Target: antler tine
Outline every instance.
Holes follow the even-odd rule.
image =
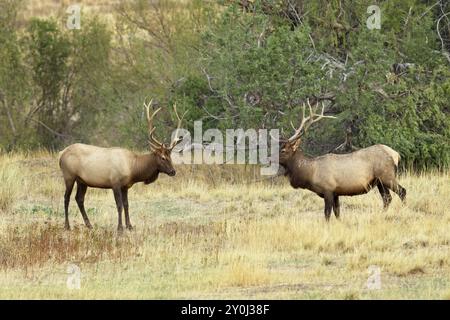
[[[306,106],[304,102],[302,105],[302,119],[298,128],[293,125],[292,120],[290,123],[295,132],[290,138],[286,139],[280,139],[277,141],[284,142],[292,142],[299,139],[308,129],[312,124],[324,118],[337,118],[333,116],[328,116],[324,115],[325,110],[325,106],[322,101],[322,109],[320,114],[316,114],[313,109],[308,97],[306,101],[309,110],[309,114],[310,115],[306,116]],[[315,110],[319,103],[317,100]],[[275,140],[273,136],[270,137]]]
[[[296,131],[297,129],[294,125],[292,121],[290,121],[290,124],[293,130]]]
[[[315,114],[313,115],[317,117],[315,118],[311,121],[310,125],[324,118],[336,119],[336,117],[334,116],[330,116],[324,115],[325,107],[324,103],[322,101],[321,103],[322,107],[321,112],[320,114]],[[316,106],[318,106],[318,101],[317,104]]]
[[[290,124],[294,131],[295,131],[294,135],[289,139],[294,140],[297,134],[300,130],[303,124],[303,122],[305,118],[305,106],[303,102],[302,111],[302,122],[299,128],[296,128],[293,123],[294,122],[290,121]]]
[[[308,97],[307,102],[309,108],[310,114],[308,117],[305,117],[305,104],[303,104],[302,116],[302,120],[300,125],[298,129],[295,129],[295,133],[292,137],[287,140],[292,141],[299,139],[302,134],[305,133],[312,124],[324,118],[330,118],[334,119],[337,117],[332,116],[328,116],[324,115],[325,107],[324,103],[322,101],[322,109],[320,114],[316,114],[313,110],[313,108],[310,103],[309,99]],[[316,109],[319,103],[317,100],[316,107]]]
[[[180,117],[177,111],[176,102],[173,107],[174,109],[175,114],[178,120],[177,127],[174,137],[174,139],[171,143],[170,145],[170,149],[173,149],[182,139],[179,138],[178,135],[179,130],[181,127],[182,122],[184,118],[188,111],[185,111],[181,118]]]
[[[306,107],[304,103],[303,102],[302,109],[302,120],[299,127],[297,128],[295,128],[291,121],[291,126],[293,127],[295,131],[294,135],[287,139],[289,141],[293,141],[298,139],[301,135],[304,127],[311,117],[311,116],[306,117],[305,112]],[[312,115],[312,110],[309,101],[309,99],[307,99],[308,106],[309,106],[310,112]]]
[[[316,120],[314,118],[315,115],[318,115],[314,113],[313,108],[310,103],[309,99],[308,97],[307,101],[310,113],[310,116],[306,119],[308,120],[304,127],[303,132],[306,132],[309,128]],[[318,102],[316,102],[316,106],[315,106],[317,109]]]
[[[155,129],[154,127],[149,133],[149,137],[148,142],[151,148],[156,149],[160,148],[162,146],[156,142],[153,136],[153,131],[154,133]]]
[[[309,100],[309,98],[307,98],[307,102],[310,112],[311,118],[313,115],[313,110]],[[317,104],[316,105],[317,107]]]
[[[319,121],[320,120],[324,118],[329,118],[333,119],[337,118],[333,116],[328,116],[324,115],[325,107],[324,103],[322,101],[321,103],[322,107],[321,112],[320,114],[312,113],[312,118],[311,120],[305,129],[305,131],[314,123]],[[316,109],[319,103],[319,102],[316,103]]]
[[[324,118],[328,118],[335,119],[338,117],[332,116],[328,116],[324,115],[325,106],[323,102],[321,102],[322,107],[321,116]]]
[[[156,128],[153,125],[153,120],[155,116],[161,109],[161,107],[154,111],[152,115],[150,115],[150,107],[152,104],[153,99],[152,98],[148,104],[147,105],[145,99],[144,101],[144,105],[146,112],[147,120],[148,124],[149,140],[151,147],[156,148],[163,146],[163,143],[159,142],[156,138],[155,139],[154,132]]]
[[[321,103],[322,107],[321,112],[320,114],[316,114],[314,115],[319,116],[315,119],[314,119],[313,123],[317,121],[318,121],[323,118],[327,118],[336,119],[336,117],[334,116],[330,116],[324,115],[325,107],[324,103],[322,101]],[[318,106],[318,103],[317,104]]]

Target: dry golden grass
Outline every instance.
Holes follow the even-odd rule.
[[[0,201],[7,204],[0,207],[0,298],[258,298],[364,299],[393,298],[448,299],[450,295],[450,173],[432,173],[421,175],[404,175],[399,179],[408,191],[406,206],[395,197],[390,209],[384,212],[379,194],[375,190],[364,196],[342,198],[341,221],[333,219],[328,224],[324,221],[322,199],[308,191],[292,189],[283,177],[252,184],[252,180],[259,179],[257,167],[209,166],[179,167],[176,178],[164,176],[150,186],[136,185],[130,192],[131,219],[136,229],[121,236],[116,233],[116,209],[111,191],[88,189],[86,205],[94,230],[85,230],[75,202],[71,202],[70,218],[75,230],[66,233],[63,228],[63,185],[55,155],[44,152],[30,154],[0,155]],[[70,263],[81,267],[81,290],[67,289],[67,267]],[[369,290],[366,285],[372,264],[381,269],[381,290]]]
[[[7,161],[3,161],[5,162],[0,163],[0,182],[1,180],[0,189],[0,211],[8,211],[15,201],[15,198],[18,192],[19,185],[16,180],[19,172],[18,167],[14,164]]]
[[[80,5],[84,12],[89,12],[96,13],[104,15],[111,13],[116,5],[120,3],[120,0],[80,0],[76,1],[66,0],[24,0],[24,7],[23,14],[25,18],[30,17],[43,17],[60,15],[64,14],[68,7],[74,4]]]
[[[66,12],[70,6],[75,4],[79,5],[83,14],[98,15],[107,19],[112,19],[116,8],[122,4],[131,3],[131,1],[125,0],[79,0],[75,1],[69,0],[21,0],[23,5],[21,7],[20,16],[22,20],[27,20],[31,18],[63,17],[67,15]],[[166,0],[165,3],[175,6],[183,7],[190,0]]]

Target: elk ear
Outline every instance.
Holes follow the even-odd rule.
[[[292,150],[295,152],[298,148],[300,144],[301,140],[302,139],[297,139],[292,146]]]

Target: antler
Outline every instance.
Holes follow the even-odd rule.
[[[153,99],[151,99],[151,100],[147,105],[145,101],[144,100],[144,105],[146,112],[147,120],[148,124],[149,142],[150,146],[153,148],[159,148],[163,146],[163,143],[159,142],[156,138],[155,139],[154,132],[156,128],[153,125],[153,120],[155,116],[161,109],[161,107],[154,111],[152,115],[150,117],[150,107],[152,103]]]
[[[182,141],[182,140],[179,136],[178,138],[178,133],[181,126],[182,122],[184,118],[187,113],[187,111],[186,110],[180,119],[179,115],[177,111],[176,104],[175,102],[173,109],[178,120],[177,127],[174,137],[174,139],[170,144],[169,149],[173,149],[176,145]]]
[[[293,135],[289,138],[284,140],[284,142],[288,142],[287,141],[291,142],[296,140],[300,138],[308,129],[312,124],[324,118],[337,118],[333,116],[328,116],[324,115],[325,106],[323,102],[321,103],[322,105],[322,109],[320,114],[313,113],[313,109],[309,101],[309,99],[307,99],[307,103],[309,108],[310,115],[309,116],[305,116],[305,104],[303,104],[302,113],[302,120],[299,127],[297,128],[296,129],[291,121],[291,125],[295,131],[294,135]],[[318,102],[317,101],[316,107],[318,106]]]
[[[313,109],[309,101],[309,99],[307,99],[307,103],[309,108],[310,114],[310,115],[306,117],[305,114],[305,106],[303,103],[302,114],[302,120],[299,127],[296,130],[295,128],[292,122],[291,121],[291,126],[293,127],[295,131],[294,135],[289,138],[288,141],[291,142],[300,138],[309,128],[312,124],[324,118],[337,118],[333,116],[325,116],[324,113],[325,106],[322,101],[322,109],[320,114],[313,113]],[[318,106],[318,102],[317,101],[316,107]]]

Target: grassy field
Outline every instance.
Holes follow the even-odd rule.
[[[112,191],[88,189],[86,205],[94,229],[90,232],[84,228],[75,201],[71,202],[70,218],[74,230],[68,232],[63,230],[63,184],[55,155],[43,153],[0,155],[0,299],[19,298],[98,298],[192,298],[357,299],[388,298],[449,299],[450,295],[450,174],[404,175],[399,180],[408,191],[407,204],[403,206],[396,195],[389,210],[383,213],[381,198],[375,190],[364,196],[342,198],[341,222],[333,218],[328,225],[323,218],[322,199],[307,191],[293,190],[284,177],[253,183],[258,177],[254,167],[179,167],[175,178],[164,176],[150,186],[136,185],[130,192],[131,218],[136,230],[119,235],[115,232],[117,218]],[[68,268],[73,263],[81,268],[81,289],[68,289]],[[367,284],[371,265],[380,270],[381,289],[368,289]]]
[[[67,9],[70,5],[77,4],[81,6],[85,10],[89,12],[95,12],[99,14],[103,15],[111,13],[116,5],[120,3],[120,0],[79,0],[75,2],[68,0],[42,0],[38,1],[28,0],[23,0],[24,6],[24,14],[26,18],[31,17],[46,17],[59,14],[64,14]]]

